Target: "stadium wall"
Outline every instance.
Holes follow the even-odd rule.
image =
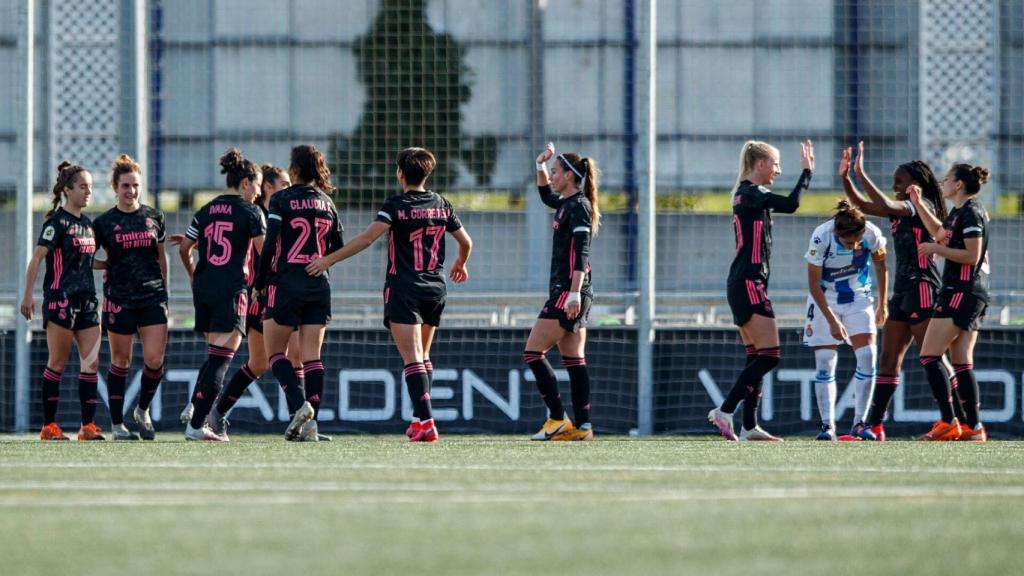
[[[436,416],[445,432],[527,434],[546,416],[529,371],[520,360],[527,329],[441,329],[431,357],[437,369],[432,393]],[[321,357],[328,369],[320,423],[321,432],[398,433],[412,414],[401,377],[401,363],[385,330],[329,330]],[[743,350],[733,329],[677,329],[657,331],[654,358],[654,421],[657,434],[711,433],[704,416],[737,377],[744,363]],[[588,360],[594,382],[592,415],[599,433],[627,434],[636,427],[636,332],[627,328],[598,328],[589,333]],[[1024,437],[1024,357],[1019,351],[1024,343],[1024,329],[996,329],[982,330],[975,355],[986,426],[993,437]],[[782,365],[767,378],[760,417],[767,429],[784,435],[809,434],[816,429],[817,411],[813,395],[813,359],[795,330],[782,330]],[[181,432],[177,416],[190,395],[206,346],[192,331],[172,331],[166,361],[169,373],[152,406],[154,424],[163,432]],[[890,437],[908,436],[923,429],[938,416],[918,362],[914,347],[904,363],[907,370],[886,424]],[[287,418],[277,385],[269,374],[247,392],[231,415],[232,432],[281,433]],[[77,360],[72,360],[65,372],[58,422],[72,430],[78,425]],[[0,432],[13,430],[13,372],[0,373]],[[840,431],[852,423],[852,390],[842,385],[838,410]],[[46,354],[44,334],[36,332],[32,348],[33,375],[42,369]],[[105,349],[101,361],[101,407],[96,419],[102,425],[109,421],[105,406],[105,369],[109,365]],[[137,353],[126,401],[129,413],[137,395],[141,365]],[[853,375],[853,356],[845,348],[840,355],[838,375]],[[550,356],[561,383],[568,408],[568,380],[555,351]],[[32,385],[31,423],[40,422],[38,386]],[[12,350],[13,332],[1,332],[0,361]],[[232,365],[233,372],[246,357],[243,346]]]

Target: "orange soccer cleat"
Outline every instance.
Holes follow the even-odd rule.
[[[958,440],[961,436],[961,430],[958,418],[953,418],[952,422],[947,423],[940,420],[935,422],[931,430],[923,435],[919,436],[916,440],[925,441],[953,441]]]
[[[52,422],[43,426],[40,433],[40,440],[47,441],[55,440],[56,441],[67,441],[69,439],[63,432],[56,422]]]
[[[417,423],[412,423],[416,428],[412,435],[411,434],[409,442],[423,442],[432,443],[437,441],[439,437],[438,431],[433,419],[431,419]]]
[[[958,440],[962,441],[979,442],[987,442],[987,433],[982,423],[979,423],[974,429],[966,425],[962,425],[960,429],[961,431],[961,435]]]
[[[78,433],[77,439],[80,441],[100,441],[105,440],[105,437],[101,434],[102,430],[99,426],[92,422],[82,425]]]
[[[550,439],[553,441],[593,441],[594,435],[592,427],[583,428],[572,428],[559,433]]]

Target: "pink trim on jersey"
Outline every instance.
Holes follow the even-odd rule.
[[[569,293],[570,292],[566,291],[561,293],[556,302],[555,307],[558,309],[564,309],[564,307]]]
[[[920,306],[923,308],[931,308],[931,294],[930,285],[926,282],[919,282],[919,296]]]
[[[385,289],[384,296],[384,303],[387,304],[389,303],[390,291],[390,287],[389,287]]]
[[[53,265],[53,270],[54,278],[50,289],[59,289],[61,277],[62,277],[63,265],[62,248],[58,248],[54,250]]]
[[[268,288],[267,308],[273,308],[275,304],[276,294],[276,285],[271,284]]]
[[[759,291],[755,283],[751,280],[746,280],[746,285],[750,304],[758,304],[761,300],[759,296]]]
[[[744,238],[742,228],[742,223],[737,215],[733,215],[733,221],[735,233],[736,241],[736,248],[735,253],[739,253],[742,249],[744,245]]]
[[[972,266],[968,264],[961,264],[960,280],[967,281],[971,280],[972,274]]]
[[[915,247],[919,246],[922,242],[922,230],[919,228],[914,228],[915,242]],[[928,256],[918,256],[918,262],[919,268],[924,269],[928,267]]]
[[[392,231],[389,235],[389,246],[388,250],[389,258],[391,265],[388,273],[393,275],[397,274],[395,254],[394,232]]]
[[[576,260],[574,247],[575,243],[574,238],[572,238],[570,243],[569,260],[569,279],[571,280],[573,276],[575,261]]]
[[[248,306],[247,297],[246,293],[243,292],[238,294],[237,313],[240,316],[245,316]]]
[[[763,231],[763,221],[758,220],[753,223],[753,242],[751,259],[752,263],[758,264],[762,263],[761,250]]]

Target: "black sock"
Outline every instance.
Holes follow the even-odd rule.
[[[162,365],[156,368],[151,368],[145,365],[141,379],[141,387],[138,405],[140,409],[144,410],[148,409],[165,373],[164,366]]]
[[[124,368],[111,364],[108,373],[107,381],[108,395],[108,402],[112,424],[116,426],[123,423],[124,403],[124,397],[128,372],[128,367]]]
[[[761,387],[760,382],[757,385],[749,387],[743,399],[743,426],[745,430],[750,430],[757,426],[757,410],[761,396]],[[745,349],[746,360],[745,367],[750,365],[757,358],[757,351],[756,347],[752,345],[747,345]]]
[[[42,387],[42,401],[44,417],[44,425],[55,422],[57,410],[59,402],[59,397],[62,374],[46,367],[43,372]]]
[[[954,418],[952,403],[952,395],[950,383],[942,366],[943,364],[940,356],[921,356],[920,361],[925,370],[931,390],[940,410],[941,420],[947,423],[951,423]]]
[[[429,358],[425,358],[423,363],[426,369],[427,373],[427,384],[426,393],[431,391],[434,370],[432,362]]]
[[[216,406],[218,413],[225,416],[235,404],[251,383],[257,379],[256,375],[252,371],[246,363],[235,373],[219,398]]]
[[[409,395],[413,405],[413,412],[414,416],[424,422],[432,418],[432,408],[430,400],[430,393],[426,390],[428,379],[426,370],[422,362],[416,362],[405,365],[404,369],[404,373]]]
[[[881,425],[889,408],[891,401],[899,382],[899,375],[881,374],[876,377],[876,385],[866,420],[868,426],[876,426]]]
[[[529,351],[525,351],[524,360],[533,372],[539,392],[549,411],[551,419],[560,420],[565,417],[565,411],[560,399],[556,376],[544,353]]]
[[[79,394],[82,425],[94,422],[96,409],[98,404],[98,391],[97,393],[98,379],[96,373],[80,373],[79,382]]]
[[[980,391],[976,377],[973,368],[973,364],[959,364],[954,366],[955,371],[958,383],[958,388],[967,424],[972,428],[976,426],[980,423]]]
[[[967,417],[964,408],[963,401],[960,394],[958,376],[955,372],[951,374],[945,362],[942,362],[942,368],[943,372],[950,383],[953,412],[954,416],[962,423],[966,423]]]
[[[314,410],[314,420],[319,415],[322,393],[323,395],[325,373],[323,364],[320,359],[305,362],[303,366],[303,370],[305,377],[305,398],[310,403]]]
[[[288,408],[290,414],[294,414],[302,405],[305,401],[304,394],[295,370],[290,361],[285,355],[280,353],[273,355],[270,359],[271,370],[277,379],[285,396]]]
[[[570,357],[562,356],[562,363],[569,373],[572,405],[574,412],[575,425],[579,427],[590,422],[590,394],[591,384],[585,358],[581,357]]]
[[[778,365],[780,358],[780,351],[778,347],[759,349],[756,357],[748,363],[738,377],[736,382],[719,409],[726,413],[734,413],[739,403],[750,394],[756,411],[756,400],[760,394],[760,388],[763,377]]]
[[[202,427],[221,389],[224,378],[234,354],[234,350],[210,344],[208,348],[207,368],[203,374],[204,378],[197,383],[198,391],[190,424],[193,429],[198,429]]]
[[[208,368],[208,362],[204,361],[199,370],[197,374],[196,384],[193,389],[191,398],[190,399],[190,403],[194,406],[197,401],[197,395],[199,394],[200,390],[199,382],[203,381],[205,377],[205,373]]]

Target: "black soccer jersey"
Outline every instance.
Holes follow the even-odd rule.
[[[292,186],[276,193],[271,197],[269,209],[267,234],[257,273],[256,290],[262,290],[269,282],[277,285],[279,290],[294,294],[329,291],[329,283],[326,273],[316,277],[309,276],[304,268],[312,261],[343,247],[343,227],[333,202],[329,196],[310,186]]]
[[[581,192],[565,198],[554,192],[550,186],[543,186],[538,189],[542,200],[546,205],[557,210],[552,225],[553,231],[549,286],[549,292],[551,296],[570,290],[573,273],[577,271],[584,272],[581,293],[592,295],[589,255],[591,237],[592,209],[589,199]]]
[[[412,191],[390,197],[379,211],[376,219],[390,225],[386,287],[423,299],[442,298],[446,292],[444,273],[445,253],[445,233],[458,231],[463,226],[449,201],[437,193],[430,191],[422,192]]]
[[[114,207],[95,219],[94,226],[97,245],[103,248],[107,256],[107,279],[104,286],[104,295],[118,305],[143,306],[167,301],[167,292],[160,269],[158,245],[163,243],[166,235],[163,212],[143,204],[137,211],[128,213]]]
[[[922,243],[934,242],[934,240],[921,220],[912,201],[904,202],[911,212],[911,216],[890,216],[890,224],[897,266],[893,290],[895,294],[917,289],[918,282],[925,281],[937,288],[941,285],[937,266],[934,258],[918,257],[918,246]],[[926,199],[921,199],[929,204],[934,212],[934,206]]]
[[[253,277],[251,270],[253,239],[264,235],[266,230],[264,218],[260,208],[236,194],[224,194],[214,199],[198,210],[186,232],[186,236],[197,243],[199,256],[194,275],[193,292],[198,295],[215,298],[220,295],[226,298],[233,298],[235,293],[246,290],[249,286],[249,279]]]
[[[95,294],[95,289],[92,266],[96,247],[92,221],[85,215],[77,217],[59,207],[44,223],[36,245],[48,247],[45,263],[44,286],[44,298],[48,300],[62,300],[78,294]]]
[[[947,259],[943,271],[943,288],[951,287],[958,291],[969,292],[984,301],[988,302],[988,277],[990,272],[988,254],[988,214],[972,197],[961,206],[952,210],[943,223],[947,246],[954,249],[965,249],[965,239],[982,238],[982,250],[980,261],[974,265],[954,262]]]
[[[735,256],[730,268],[728,279],[729,285],[747,280],[762,280],[767,287],[770,275],[770,260],[772,244],[772,211],[783,213],[793,213],[798,209],[800,196],[809,186],[812,175],[810,170],[804,169],[791,193],[787,197],[772,193],[767,187],[757,185],[745,180],[739,185],[733,198],[733,223],[736,241]]]

